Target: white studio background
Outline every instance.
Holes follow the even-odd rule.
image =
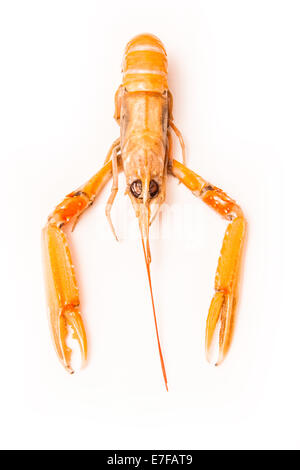
[[[298,192],[300,103],[299,84],[300,4],[296,1],[118,1],[8,1],[0,2],[0,74],[1,242],[1,337],[0,448],[45,449],[188,449],[299,448],[299,329],[299,271],[296,264],[299,250]],[[119,130],[113,119],[114,94],[121,79],[120,66],[125,44],[139,32],[152,32],[164,42],[168,53],[170,88],[174,97],[174,118],[186,141],[188,166],[237,200],[248,218],[249,230],[238,318],[232,349],[223,365],[218,368],[206,363],[204,351],[205,320],[213,291],[214,275],[226,223],[221,218],[170,177],[167,206],[161,213],[162,233],[154,228],[151,242],[153,284],[170,391],[165,393],[157,350],[145,268],[134,215],[124,195],[124,178],[111,214],[121,239],[119,244],[113,239],[103,213],[110,188],[109,184],[95,205],[81,218],[72,236],[72,249],[80,283],[83,314],[89,341],[89,358],[87,368],[69,377],[57,361],[48,330],[41,259],[41,229],[53,207],[100,168],[107,151]]]

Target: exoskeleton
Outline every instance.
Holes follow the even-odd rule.
[[[150,265],[149,228],[165,199],[167,178],[168,174],[173,175],[199,198],[229,222],[223,242],[215,279],[215,293],[211,302],[206,324],[206,351],[208,359],[217,324],[220,323],[218,365],[224,359],[231,341],[237,297],[241,260],[246,230],[246,222],[240,207],[222,191],[186,167],[185,162],[185,148],[181,134],[174,124],[172,112],[172,99],[167,80],[167,56],[164,46],[158,38],[150,34],[142,34],[133,38],[126,46],[123,62],[123,80],[115,95],[115,118],[120,127],[120,135],[112,145],[100,171],[78,189],[66,196],[49,217],[47,224],[43,231],[43,242],[46,272],[46,283],[51,329],[56,351],[61,362],[69,372],[74,373],[71,364],[71,350],[66,346],[67,326],[71,326],[80,345],[83,361],[87,355],[87,341],[80,310],[79,294],[69,247],[64,228],[67,224],[75,223],[80,215],[90,206],[106,184],[112,178],[112,188],[106,207],[106,214],[113,233],[117,239],[111,218],[110,211],[118,189],[118,172],[124,171],[126,182],[126,192],[130,198],[138,219],[148,276],[159,352],[165,384],[168,390],[166,372],[158,332],[150,275]],[[183,164],[174,159],[172,153],[172,132],[179,138],[183,155]]]

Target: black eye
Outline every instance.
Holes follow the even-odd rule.
[[[135,180],[130,186],[130,190],[133,195],[137,198],[139,198],[141,196],[142,190],[142,184],[141,180]]]
[[[151,198],[155,197],[158,193],[159,191],[159,187],[157,182],[153,180],[150,181],[149,190],[150,196]]]

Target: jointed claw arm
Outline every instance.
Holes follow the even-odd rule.
[[[69,223],[75,222],[85,209],[91,205],[98,194],[110,178],[112,174],[112,162],[108,161],[102,169],[85,184],[77,190],[67,196],[55,209],[49,217],[43,232],[43,245],[45,268],[45,275],[49,314],[49,321],[55,348],[60,360],[68,372],[74,373],[70,363],[72,350],[66,345],[66,338],[68,334],[68,326],[71,327],[81,349],[82,361],[86,361],[87,351],[87,343],[85,330],[79,308],[80,302],[78,289],[73,265],[66,235],[62,229]]]
[[[215,294],[211,302],[206,324],[206,352],[208,360],[210,359],[212,342],[216,326],[220,321],[219,346],[219,355],[216,365],[220,364],[226,356],[231,342],[238,294],[238,284],[240,273],[240,268],[244,242],[246,233],[246,221],[240,207],[220,189],[210,184],[198,175],[177,161],[172,159],[169,166],[169,172],[176,177],[190,190],[229,222],[224,238],[215,278]]]

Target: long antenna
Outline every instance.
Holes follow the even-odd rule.
[[[142,241],[147,271],[148,278],[151,297],[154,319],[156,334],[157,340],[160,359],[162,371],[165,383],[166,390],[168,391],[167,377],[164,362],[159,336],[155,308],[153,294],[151,278],[150,269],[149,248],[149,246],[147,246],[147,254],[145,246],[144,239],[142,236]]]

